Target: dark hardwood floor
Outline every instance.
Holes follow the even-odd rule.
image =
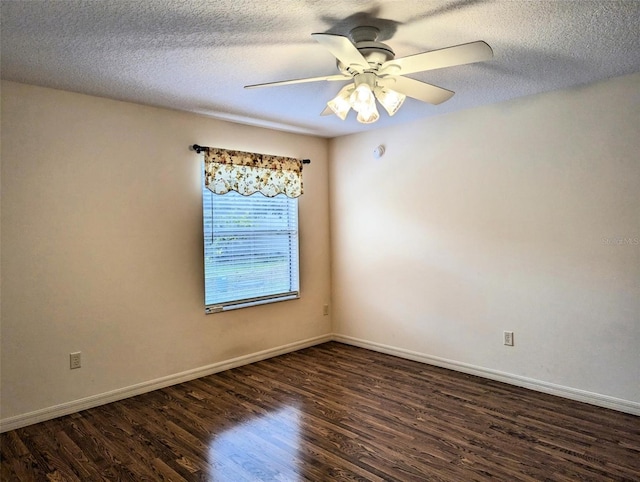
[[[1,480],[6,481],[194,480],[213,481],[322,481],[345,480],[383,481],[438,480],[455,481],[498,480],[513,481],[640,480],[640,417],[613,411],[358,348],[332,342],[13,431],[1,435]]]

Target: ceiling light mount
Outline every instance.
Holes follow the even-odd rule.
[[[371,26],[358,26],[350,30],[348,36],[352,43],[356,44],[364,41],[375,42],[378,38],[380,31],[377,27]]]

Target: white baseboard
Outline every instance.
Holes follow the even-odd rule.
[[[332,340],[332,335],[328,334],[288,344],[235,358],[149,381],[53,406],[0,420],[0,433],[59,417],[127,398],[223,371],[252,363],[319,344]]]
[[[202,377],[330,341],[335,341],[469,374],[514,385],[635,415],[640,415],[640,403],[558,385],[538,380],[429,355],[404,349],[338,334],[327,334],[243,356],[111,391],[72,401],[35,411],[0,420],[0,433],[70,414]]]
[[[339,342],[432,365],[486,378],[566,398],[635,415],[640,415],[640,403],[617,398],[559,385],[508,373],[472,365],[391,346],[343,335],[333,334],[333,340]]]

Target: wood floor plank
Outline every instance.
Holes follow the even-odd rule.
[[[9,432],[0,435],[1,476],[3,481],[75,480],[188,481],[424,481],[547,480],[640,481],[640,417],[598,407],[338,343],[330,342],[117,402]]]

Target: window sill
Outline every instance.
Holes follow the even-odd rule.
[[[289,294],[271,297],[267,297],[258,299],[246,300],[215,305],[210,305],[205,307],[205,314],[215,314],[245,308],[257,306],[279,302],[300,299],[300,294],[296,292]]]

